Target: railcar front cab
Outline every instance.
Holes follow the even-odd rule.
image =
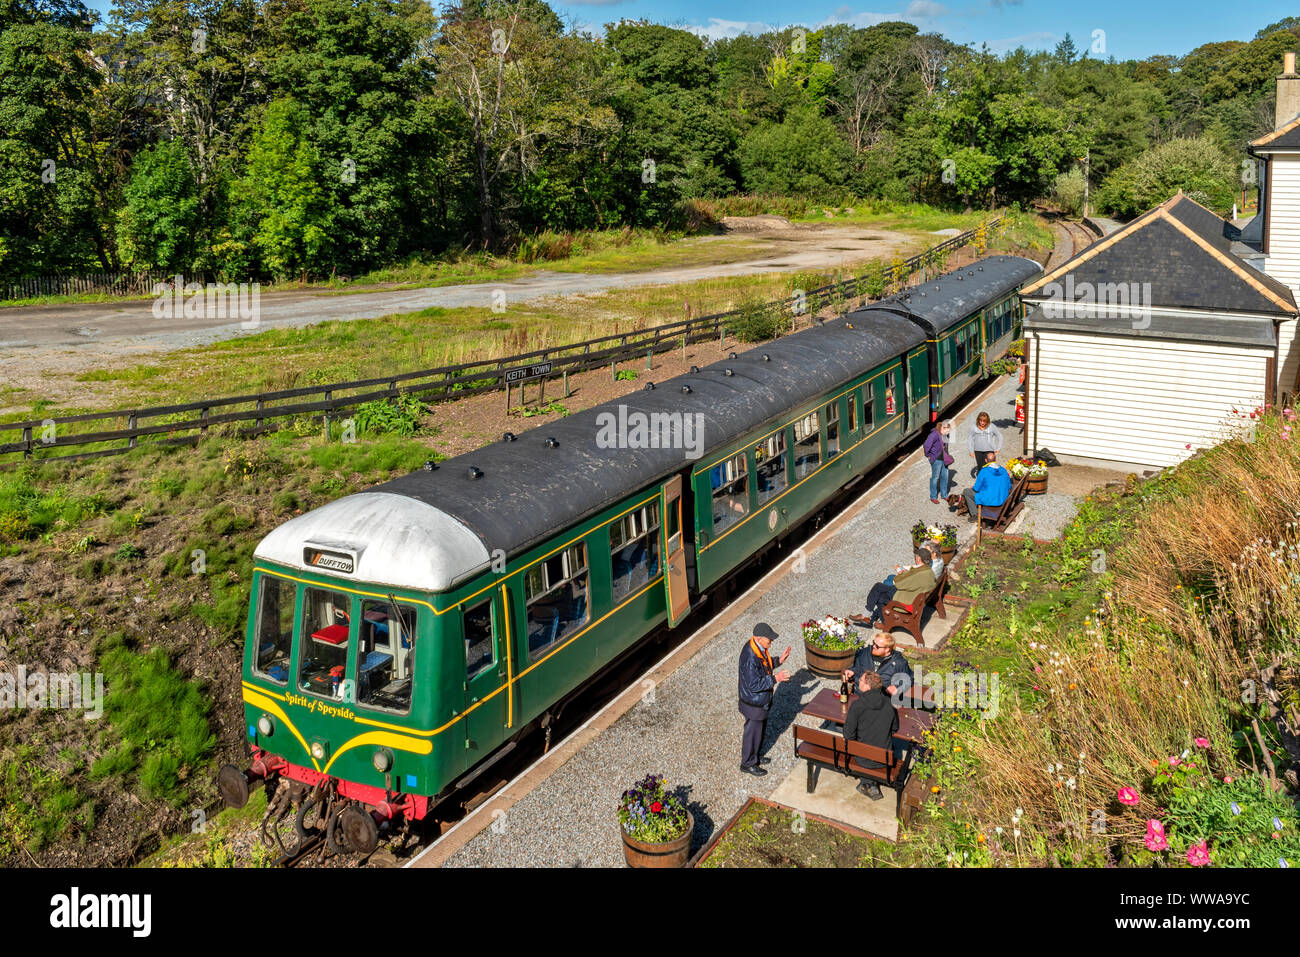
[[[426,814],[432,744],[427,731],[438,708],[434,700],[439,690],[429,677],[436,650],[433,596],[325,575],[280,568],[259,561],[254,573],[243,673],[246,731],[254,759],[242,785],[223,767],[220,787],[228,803],[239,806],[246,800],[248,781],[283,777],[310,788],[333,778],[340,796],[364,805],[376,823],[375,835],[399,817],[415,821]],[[318,563],[345,569],[346,554]]]

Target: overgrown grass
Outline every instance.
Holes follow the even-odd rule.
[[[83,838],[95,825],[94,801],[71,780],[82,768],[81,756],[65,748],[52,762],[42,756],[42,751],[33,741],[11,742],[0,751],[0,859],[28,865],[33,862],[29,855],[38,853],[48,845],[76,833]]]
[[[925,809],[926,821],[907,835],[917,859],[985,864],[1180,864],[1205,841],[1211,863],[1277,866],[1300,855],[1294,801],[1269,785],[1289,763],[1260,695],[1242,693],[1262,681],[1258,668],[1278,658],[1294,661],[1300,602],[1295,586],[1300,580],[1300,450],[1291,442],[1285,417],[1265,413],[1253,443],[1234,437],[1147,483],[1130,482],[1087,500],[1059,543],[1049,546],[990,540],[968,562],[960,590],[977,599],[975,611],[935,667],[997,671],[1001,690],[998,714],[981,720],[972,712],[947,715],[933,736],[923,770],[938,790]],[[1164,835],[1149,839],[1149,820],[1160,820]]]

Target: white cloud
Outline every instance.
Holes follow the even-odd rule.
[[[774,31],[774,27],[765,23],[744,21],[726,20],[718,18],[709,18],[706,26],[687,25],[682,28],[712,40],[735,37],[745,33],[758,34]]]
[[[990,50],[996,53],[1004,53],[1023,46],[1029,49],[1044,49],[1048,47],[1053,47],[1063,38],[1051,32],[1034,32],[1004,39],[987,41]]]
[[[948,13],[947,9],[943,4],[929,0],[911,0],[903,16],[908,19],[929,19],[938,17]]]

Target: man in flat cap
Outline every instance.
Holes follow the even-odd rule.
[[[777,635],[769,624],[761,622],[754,626],[751,639],[741,648],[739,664],[739,710],[745,719],[743,735],[741,771],[756,776],[763,776],[768,772],[760,765],[768,763],[770,759],[760,757],[760,750],[775,689],[778,684],[789,680],[790,672],[783,670],[773,673],[773,662],[769,649]],[[783,665],[792,650],[788,645],[777,662]]]

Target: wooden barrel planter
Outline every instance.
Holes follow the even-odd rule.
[[[1048,477],[1046,475],[1039,477],[1028,477],[1026,484],[1026,494],[1032,495],[1043,494],[1047,491]]]
[[[844,670],[850,667],[857,653],[856,649],[837,651],[823,649],[813,646],[805,639],[806,664],[809,670],[820,677],[839,678]]]
[[[950,546],[941,547],[941,555],[945,565],[949,564],[956,556],[958,548],[954,545]]]
[[[635,840],[620,825],[619,829],[622,839],[626,863],[631,868],[683,868],[688,860],[694,824],[693,815],[688,811],[687,827],[683,835],[671,841],[659,843],[652,843]]]

